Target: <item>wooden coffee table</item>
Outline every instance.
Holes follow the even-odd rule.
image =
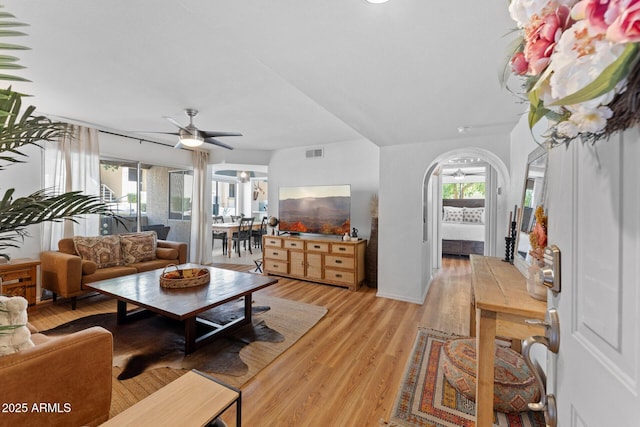
[[[147,310],[184,323],[185,353],[188,354],[205,344],[242,326],[251,322],[252,308],[252,293],[278,282],[270,277],[193,264],[181,264],[179,268],[205,268],[209,270],[211,279],[209,284],[187,288],[175,289],[161,287],[158,280],[164,269],[154,270],[91,283],[82,286],[117,299],[117,320],[119,324],[132,320],[143,311]],[[198,314],[220,305],[234,301],[244,296],[244,316],[223,325],[217,324],[204,319],[198,318]],[[198,324],[205,325],[207,332],[198,336],[196,328]],[[127,313],[127,303],[135,305],[138,309]]]

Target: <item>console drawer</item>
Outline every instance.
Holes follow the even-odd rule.
[[[304,249],[304,242],[300,240],[284,240],[284,248],[291,249],[300,249],[300,250]]]
[[[347,284],[348,285],[353,285],[355,276],[353,272],[344,271],[340,271],[327,269],[325,271],[325,279],[330,281]]]
[[[307,242],[306,246],[306,250],[310,252],[317,252],[328,253],[329,251],[329,243],[321,242],[317,242],[311,241],[313,242]]]
[[[288,259],[288,251],[284,249],[281,249],[269,247],[269,248],[265,247],[264,250],[264,258],[268,259],[279,260],[287,261]]]
[[[279,261],[268,259],[264,261],[266,266],[264,270],[271,273],[275,273],[288,274],[288,264],[284,261]]]
[[[354,258],[350,257],[344,257],[331,255],[327,255],[325,258],[325,267],[336,267],[348,269],[353,269],[355,265]]]
[[[281,247],[281,245],[282,239],[269,237],[264,237],[263,245],[266,247],[266,246],[273,247]]]
[[[331,247],[331,253],[334,254],[340,254],[353,255],[355,251],[355,245],[345,244],[332,244]]]

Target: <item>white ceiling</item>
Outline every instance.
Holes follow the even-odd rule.
[[[437,141],[479,135],[509,132],[525,108],[499,83],[512,25],[505,1],[451,0],[392,0],[384,4],[371,4],[361,0],[4,0],[5,10],[31,25],[24,30],[30,35],[12,40],[33,50],[17,53],[26,69],[19,73],[33,83],[12,85],[17,89],[34,96],[28,101],[45,113],[120,131],[176,131],[162,116],[170,116],[186,125],[185,107],[201,110],[194,123],[200,130],[241,131],[242,137],[219,138],[239,149],[277,149],[367,139],[379,146]],[[469,132],[459,133],[458,127],[471,126]]]

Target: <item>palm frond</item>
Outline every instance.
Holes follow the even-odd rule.
[[[40,190],[28,196],[12,199],[13,189],[6,191],[0,205],[0,234],[24,228],[30,225],[38,224],[47,221],[58,221],[69,219],[74,221],[78,216],[88,214],[98,214],[114,216],[111,210],[100,200],[99,196],[87,195],[83,194],[79,191],[58,194],[50,190]]]
[[[59,222],[65,220],[77,222],[80,217],[87,214],[97,214],[112,217],[118,222],[122,222],[121,218],[116,215],[100,200],[99,196],[86,195],[78,191],[59,194],[52,190],[40,190],[28,196],[13,199],[14,189],[8,189],[0,201],[0,257],[6,257],[4,250],[18,247],[28,234],[26,228],[31,225],[39,224],[43,222]]]
[[[15,16],[5,11],[0,11],[0,37],[19,37],[27,34],[14,28],[28,26],[28,24],[22,23],[15,20]],[[15,64],[17,58],[5,55],[0,55],[0,69],[10,70],[15,69],[21,69],[25,67]],[[29,48],[18,44],[0,43],[0,50],[18,51],[19,50],[28,50]],[[27,79],[11,74],[0,74],[0,80],[11,81],[30,81]]]
[[[32,145],[40,147],[40,141],[50,141],[67,134],[67,124],[54,122],[43,116],[34,116],[35,107],[29,106],[21,115],[22,103],[22,95],[9,89],[0,89],[0,112],[5,112],[5,116],[0,119],[0,153],[6,153],[0,160],[4,160],[5,164],[0,164],[0,171],[12,163],[22,162],[18,157],[26,157],[19,149],[25,146]]]

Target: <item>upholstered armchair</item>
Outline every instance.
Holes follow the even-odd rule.
[[[0,357],[0,373],[2,392],[2,413],[0,417],[0,424],[18,426],[73,426],[98,425],[109,418],[112,388],[112,366],[113,340],[110,332],[100,327],[94,327],[71,334],[57,337],[50,337],[37,333],[32,334],[31,338],[35,346]]]

